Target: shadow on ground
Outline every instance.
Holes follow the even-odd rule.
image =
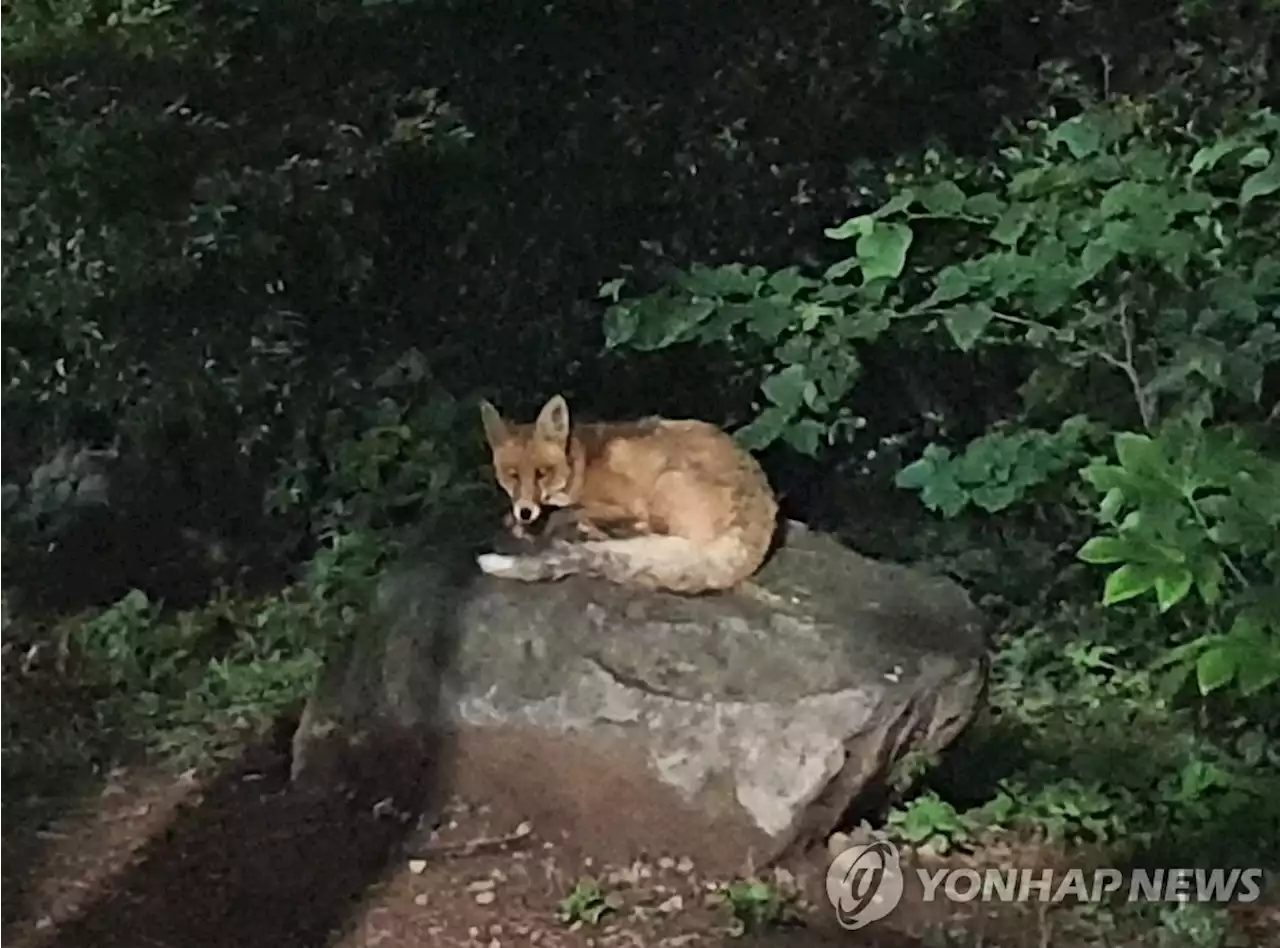
[[[133,794],[98,762],[121,759],[92,713],[94,695],[45,694],[38,688],[19,702],[11,692],[0,697],[0,777],[5,777],[0,811],[0,944],[27,944],[34,933],[42,948],[199,944],[206,948],[273,948],[331,944],[358,921],[359,904],[377,888],[421,828],[428,829],[452,787],[455,742],[450,728],[380,722],[355,741],[324,742],[305,776],[291,783],[293,740],[298,720],[279,721],[271,735],[249,743],[239,757],[197,784],[174,774],[153,779],[151,794]],[[449,586],[432,598],[437,612],[422,624],[430,657],[415,684],[425,722],[436,722],[453,656],[452,599]],[[353,660],[347,648],[336,644],[325,678],[344,679]],[[43,738],[68,750],[51,758],[53,766],[36,766]],[[31,916],[37,900],[53,907],[51,920]],[[126,858],[122,839],[143,841]],[[50,668],[51,688],[64,678]],[[470,554],[451,561],[472,567]],[[452,583],[453,572],[443,571],[442,582]]]
[[[58,927],[42,944],[62,948],[81,946],[198,945],[272,948],[329,944],[350,925],[365,894],[378,882],[441,797],[444,753],[415,734],[382,732],[375,743],[345,757],[343,780],[299,788],[288,785],[289,758],[282,741],[265,741],[251,747],[190,800],[179,804],[171,821],[135,854],[135,865],[106,884],[110,887],[76,917]]]
[[[103,777],[94,761],[123,757],[125,753],[114,736],[106,733],[86,710],[94,708],[99,695],[66,674],[57,655],[58,646],[49,635],[32,635],[16,622],[6,630],[3,648],[3,872],[0,901],[3,907],[3,942],[8,944],[11,927],[24,913],[36,868],[45,858],[50,827],[79,802],[93,799],[103,788]]]

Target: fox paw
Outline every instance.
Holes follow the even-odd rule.
[[[548,568],[548,564],[541,557],[526,555],[513,555],[495,552],[478,555],[477,563],[483,572],[492,576],[529,582],[535,582],[554,577],[555,571]]]
[[[511,555],[496,553],[488,553],[477,556],[477,563],[482,571],[486,574],[503,577],[513,577],[519,575],[519,559]]]
[[[542,553],[531,555],[514,555],[496,552],[483,553],[477,556],[477,563],[482,571],[488,575],[531,582],[535,582],[559,579],[578,570],[576,552],[582,548],[582,544],[553,540]]]

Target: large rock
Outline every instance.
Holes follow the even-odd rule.
[[[756,580],[763,592],[689,598],[639,593],[580,577],[536,586],[485,576],[471,566],[471,552],[434,555],[385,579],[374,619],[357,634],[353,651],[335,657],[293,740],[295,779],[325,772],[323,765],[387,732],[423,735],[443,755],[441,737],[501,731],[520,732],[533,757],[571,741],[635,771],[634,778],[742,834],[743,849],[771,849],[770,857],[823,842],[852,803],[880,789],[895,764],[911,751],[940,751],[964,729],[982,703],[987,670],[984,622],[957,584],[863,557],[793,522],[786,539]]]

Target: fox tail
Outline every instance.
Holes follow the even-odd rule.
[[[480,567],[486,574],[528,582],[551,581],[574,575],[592,576],[631,587],[688,594],[727,590],[739,584],[755,572],[767,555],[767,546],[750,543],[742,531],[735,530],[708,544],[668,535],[654,535],[573,543],[561,542],[537,553],[524,555],[484,554],[477,559]]]

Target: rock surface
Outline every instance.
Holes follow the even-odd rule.
[[[741,838],[744,852],[768,851],[771,857],[823,843],[850,806],[879,788],[907,752],[938,752],[954,740],[975,715],[984,697],[987,668],[984,620],[954,582],[868,559],[792,522],[783,543],[757,578],[755,592],[693,598],[640,593],[581,578],[531,585],[481,575],[468,553],[433,554],[383,580],[377,610],[347,653],[335,656],[294,737],[294,780],[318,776],[355,746],[402,746],[408,734],[446,770],[450,746],[475,733],[506,731],[522,734],[533,755],[571,741],[628,769],[681,809],[692,808]]]

